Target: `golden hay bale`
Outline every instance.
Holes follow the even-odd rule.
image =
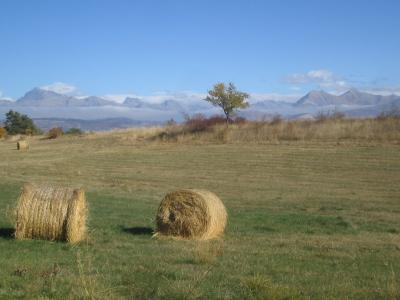
[[[156,218],[157,227],[156,231],[156,235],[164,235],[178,237],[188,239],[194,239],[205,240],[219,237],[223,234],[227,221],[227,213],[225,207],[220,199],[214,194],[206,190],[188,189],[170,192],[166,195],[160,204]]]
[[[27,150],[29,149],[29,145],[28,141],[24,140],[20,140],[22,141],[18,141],[17,144],[17,149],[20,150]]]
[[[16,226],[15,237],[18,239],[42,239],[54,241],[66,241],[70,243],[76,243],[84,239],[86,232],[86,224],[87,208],[86,204],[85,193],[83,189],[75,189],[59,187],[45,186],[35,186],[30,184],[26,184],[23,189],[17,203],[16,212]]]

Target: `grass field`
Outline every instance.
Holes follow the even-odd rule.
[[[15,143],[0,140],[0,298],[37,299],[120,299],[217,299],[400,299],[400,144],[369,141],[293,141],[261,144],[175,143],[147,142],[136,138],[128,131],[117,136],[109,134],[62,138],[55,140],[32,139],[29,152],[15,151]],[[27,182],[46,182],[85,187],[90,208],[88,241],[74,247],[58,242],[34,241],[15,241],[12,237],[13,225],[6,216],[18,196],[22,183]],[[174,189],[189,187],[209,189],[219,195],[227,207],[229,218],[225,239],[207,242],[160,240],[151,238],[156,210],[164,194]]]

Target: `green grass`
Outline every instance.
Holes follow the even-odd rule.
[[[369,142],[292,142],[260,145],[256,144],[167,144],[140,142],[122,135],[114,137],[100,135],[89,138],[64,137],[58,140],[32,140],[30,152],[17,152],[12,143],[0,142],[0,299],[35,299],[121,299],[217,299],[400,299],[400,145]],[[24,181],[58,183],[66,185],[81,185],[86,188],[90,211],[88,241],[77,246],[43,241],[17,241],[11,238],[12,223],[4,216],[15,201]],[[206,242],[159,240],[150,238],[157,206],[166,192],[181,187],[206,188],[218,194],[228,208],[229,222],[224,239]]]

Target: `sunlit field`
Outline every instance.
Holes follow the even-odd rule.
[[[400,295],[400,152],[398,120],[383,129],[386,135],[368,132],[368,128],[374,128],[376,120],[367,120],[363,123],[332,123],[337,133],[328,137],[327,123],[306,125],[309,130],[283,122],[277,125],[259,124],[235,125],[228,129],[223,126],[198,133],[172,128],[135,129],[62,137],[52,140],[35,137],[29,138],[30,150],[17,152],[15,141],[0,140],[0,298],[39,299],[276,299],[399,299]],[[89,205],[88,238],[83,243],[73,246],[60,242],[14,240],[11,212],[24,182],[43,183],[84,187]],[[165,193],[179,188],[199,188],[213,191],[223,200],[228,212],[228,225],[223,239],[210,241],[189,241],[152,238],[157,208]],[[292,125],[292,134],[279,135]]]

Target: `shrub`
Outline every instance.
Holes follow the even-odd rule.
[[[184,124],[186,130],[192,133],[196,132],[200,132],[208,130],[217,125],[226,124],[226,118],[220,115],[218,115],[212,116],[207,118],[207,117],[201,114],[195,114],[193,117],[187,116]],[[237,118],[231,120],[230,122],[234,124],[244,124],[246,121],[246,119],[242,117],[235,117]]]
[[[387,119],[388,117],[387,118],[387,114],[386,112],[382,112],[378,115],[377,115],[375,119],[379,121],[383,121]]]
[[[240,125],[247,123],[247,119],[243,117],[237,117],[233,119],[233,123],[236,124],[242,124]]]
[[[224,117],[220,116],[213,116],[208,118],[201,114],[197,114],[191,117],[187,117],[184,124],[185,125],[185,129],[190,132],[199,132],[207,130],[211,127],[216,125],[219,124],[224,124],[226,123],[226,119]]]
[[[334,110],[330,116],[330,119],[337,120],[341,120],[345,118],[346,116],[344,112],[341,112],[337,110],[335,110],[335,112]]]
[[[7,135],[7,130],[5,128],[1,127],[0,128],[0,138],[5,138]]]
[[[319,111],[319,113],[318,111],[314,117],[316,122],[324,122],[328,120],[329,118],[329,112]]]
[[[317,112],[317,113],[315,116],[315,120],[318,122],[324,122],[330,120],[341,120],[345,118],[346,117],[345,113],[341,112],[336,109],[332,111],[325,111],[327,112],[321,111]]]
[[[272,120],[270,122],[271,125],[276,125],[282,123],[283,119],[281,115],[279,114],[275,114],[272,118]]]
[[[83,131],[81,129],[77,128],[71,128],[65,132],[65,134],[70,135],[79,135],[83,134]]]
[[[167,120],[165,124],[168,128],[169,125],[170,127],[173,126],[177,125],[177,122],[172,118],[168,120],[168,122]]]
[[[53,128],[48,131],[47,135],[48,139],[55,139],[63,135],[64,133],[62,128],[60,127],[55,127],[57,128]]]
[[[193,116],[185,116],[185,120],[184,125],[186,130],[190,132],[194,132],[203,131],[207,128],[206,127],[204,120],[205,120],[205,116],[201,114],[197,114]]]
[[[392,107],[389,111],[385,111],[380,113],[376,118],[377,120],[382,121],[387,119],[391,119],[400,118],[400,107]]]

